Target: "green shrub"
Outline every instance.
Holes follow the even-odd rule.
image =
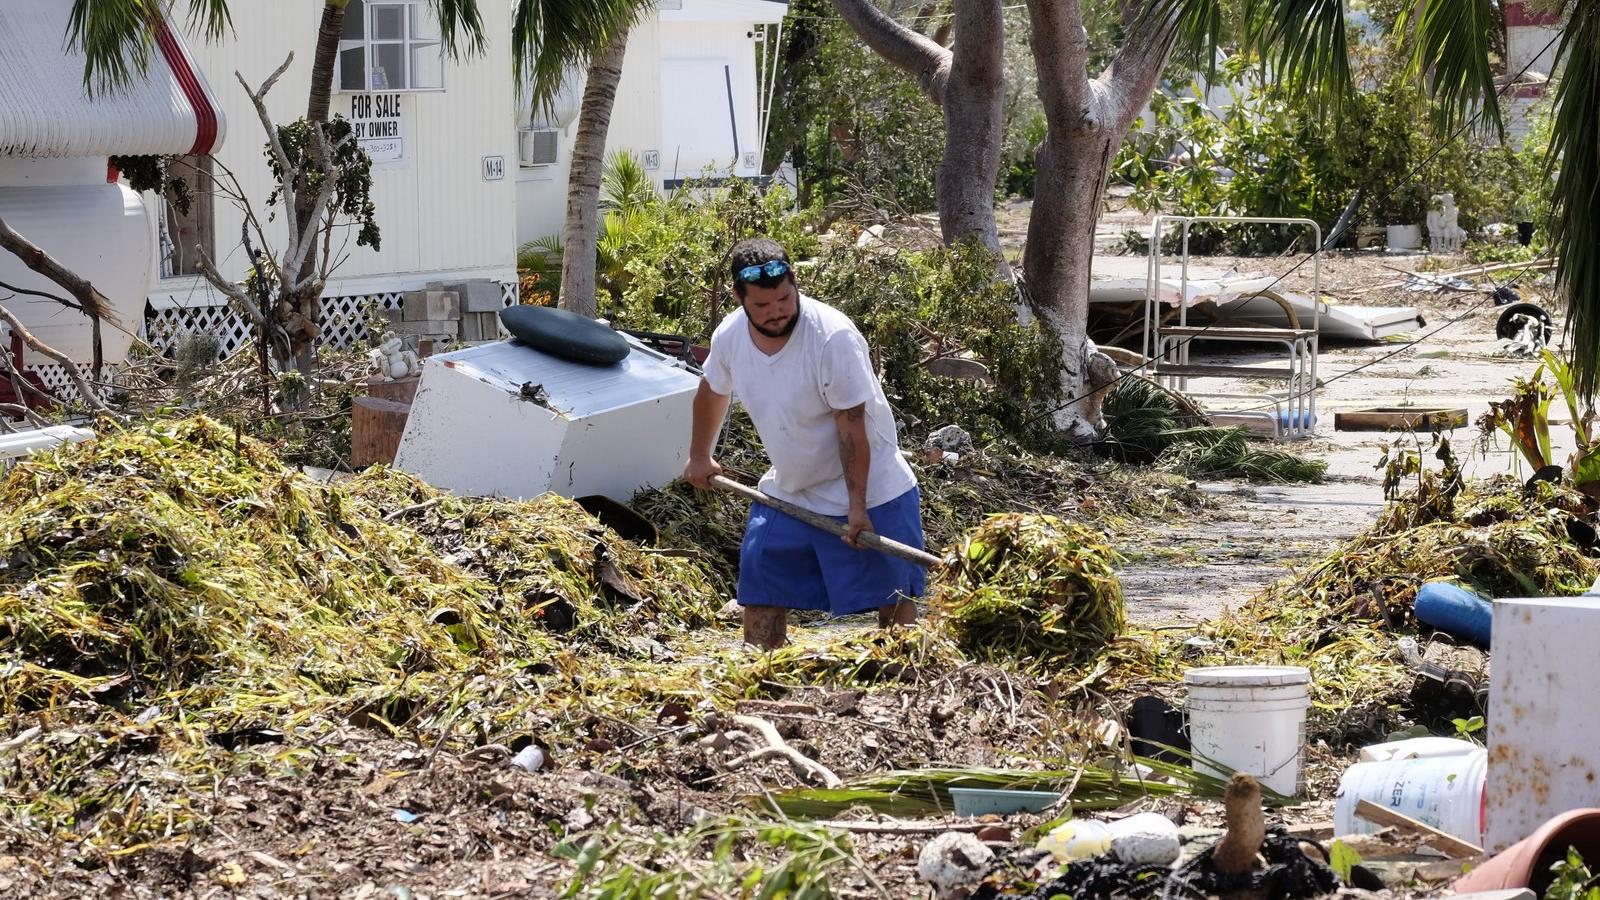
[[[872,347],[889,397],[913,436],[953,422],[968,430],[980,443],[1003,438],[1030,447],[1048,446],[1054,438],[1046,420],[1035,421],[1038,411],[1052,406],[1059,396],[1060,357],[1055,341],[1035,325],[1018,323],[1015,292],[1008,283],[996,281],[993,257],[981,246],[965,245],[915,252],[839,246],[822,255],[804,284],[808,293],[850,314]],[[922,362],[932,355],[964,353],[983,362],[990,371],[992,386],[933,374]]]
[[[1115,176],[1134,187],[1131,203],[1143,212],[1311,218],[1328,228],[1358,188],[1365,192],[1352,225],[1424,224],[1433,194],[1453,192],[1463,227],[1471,231],[1491,222],[1511,220],[1518,195],[1528,185],[1527,166],[1510,150],[1478,132],[1452,138],[1433,132],[1425,96],[1396,66],[1379,61],[1369,73],[1374,88],[1359,92],[1341,113],[1323,118],[1307,114],[1303,104],[1272,87],[1254,87],[1248,60],[1237,57],[1224,63],[1221,72],[1234,85],[1232,106],[1218,113],[1196,98],[1159,94],[1152,99],[1152,130],[1132,133],[1114,165]],[[1274,225],[1196,229],[1190,243],[1192,252],[1277,252],[1297,233]]]

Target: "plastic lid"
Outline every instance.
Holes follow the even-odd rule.
[[[1310,670],[1304,667],[1286,666],[1243,665],[1239,666],[1204,667],[1186,670],[1184,674],[1185,685],[1212,686],[1251,687],[1279,686],[1309,684]]]

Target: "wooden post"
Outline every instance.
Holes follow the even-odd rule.
[[[352,413],[351,466],[360,468],[375,464],[391,465],[394,461],[411,407],[409,403],[374,397],[361,397],[354,401]]]

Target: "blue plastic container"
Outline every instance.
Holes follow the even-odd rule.
[[[1484,649],[1490,648],[1493,606],[1491,601],[1457,585],[1444,582],[1434,582],[1423,585],[1416,598],[1414,609],[1418,621],[1455,637],[1466,640]]]

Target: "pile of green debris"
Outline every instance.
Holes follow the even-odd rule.
[[[1050,516],[1005,514],[992,517],[966,537],[931,590],[930,605],[935,624],[950,634],[965,654],[974,659],[1011,661],[1030,671],[1052,675],[1092,657],[1126,630],[1123,592],[1114,570],[1118,557],[1098,534],[1081,525]]]
[[[285,468],[265,447],[209,420],[198,418],[104,434],[96,441],[33,457],[0,481],[0,650],[11,672],[0,695],[0,714],[89,700],[132,712],[157,703],[205,716],[212,730],[306,717],[329,707],[403,727],[458,711],[444,708],[462,683],[492,670],[510,678],[577,641],[601,647],[709,621],[719,602],[704,574],[691,561],[645,552],[608,531],[574,503],[553,496],[523,503],[453,499],[397,472],[376,470],[349,482],[325,485]]]

